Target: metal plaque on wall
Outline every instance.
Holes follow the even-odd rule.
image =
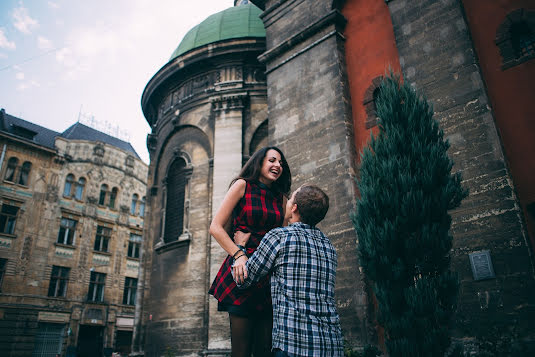
[[[491,259],[489,250],[482,250],[484,251],[473,252],[469,254],[470,261],[474,280],[481,280],[495,278],[495,275]]]

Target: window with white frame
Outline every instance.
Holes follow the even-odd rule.
[[[2,286],[3,280],[5,273],[7,265],[7,259],[1,258],[0,259],[0,293],[2,290]]]
[[[86,181],[86,179],[82,177],[80,177],[77,182],[75,192],[75,199],[80,200],[82,200],[83,195],[85,187]]]
[[[66,297],[66,294],[69,277],[70,272],[70,268],[66,267],[57,266],[53,266],[50,280],[48,292],[48,296],[53,297]]]
[[[137,290],[137,280],[139,279],[126,277],[125,280],[125,284],[123,294],[123,304],[130,305],[135,305],[136,294]]]
[[[97,302],[104,302],[104,293],[106,274],[103,273],[91,272],[90,281],[87,299],[88,301]]]
[[[140,257],[140,253],[142,240],[142,236],[137,234],[131,233],[130,236],[128,247],[127,256],[133,258],[138,258]]]
[[[130,213],[131,215],[135,215],[136,213],[136,209],[139,197],[137,194],[133,194],[131,204]]]
[[[4,180],[11,182],[15,182],[16,178],[15,174],[17,169],[18,163],[18,158],[14,157],[12,157],[8,160],[7,165],[6,171],[5,173]]]
[[[66,218],[62,218],[60,222],[60,228],[58,234],[57,243],[68,245],[75,245],[75,233],[77,221],[72,219]]]
[[[111,237],[111,228],[108,228],[104,226],[99,225],[98,227],[97,225],[97,231],[95,239],[94,248],[95,251],[106,252],[108,252],[109,245],[109,241]]]
[[[25,161],[21,167],[20,174],[18,182],[18,184],[25,186],[28,186],[29,182],[29,178],[32,164],[30,163],[32,162]]]
[[[144,217],[145,213],[145,196],[143,197],[142,198],[140,202],[139,211],[139,215],[140,217]]]
[[[14,234],[19,207],[7,204],[2,204],[0,212],[0,233],[12,235]]]

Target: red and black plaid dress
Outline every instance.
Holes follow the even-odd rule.
[[[251,182],[247,181],[244,195],[233,210],[233,231],[251,232],[251,236],[246,246],[248,256],[255,251],[264,235],[273,228],[281,227],[283,223],[283,194],[274,192],[261,182],[255,181]],[[245,306],[255,312],[272,311],[271,302],[269,276],[267,276],[254,286],[246,290],[239,289],[234,281],[231,272],[232,258],[229,254],[223,263],[208,292],[219,301],[220,306],[230,305]]]

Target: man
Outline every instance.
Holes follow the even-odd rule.
[[[338,313],[335,306],[334,292],[337,263],[337,253],[329,240],[315,225],[325,217],[329,207],[329,197],[319,188],[312,185],[304,185],[295,191],[287,202],[286,217],[289,223],[287,227],[273,229],[264,236],[258,248],[244,265],[235,266],[233,271],[238,287],[246,288],[267,274],[271,274],[271,289],[273,308],[272,348],[275,356],[343,356],[343,345]]]

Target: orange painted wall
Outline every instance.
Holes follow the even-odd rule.
[[[377,127],[367,130],[365,124],[367,116],[363,102],[365,93],[372,83],[373,79],[386,73],[390,68],[397,73],[402,73],[399,61],[399,55],[396,46],[389,9],[383,0],[347,0],[342,10],[343,14],[348,21],[344,33],[346,40],[346,62],[351,98],[355,146],[359,155],[357,160],[360,161],[360,154],[370,138],[372,129],[377,131]],[[384,330],[377,325],[378,343],[384,349]],[[369,294],[374,299],[373,291]],[[377,311],[376,301],[373,302]]]
[[[504,148],[506,156],[521,205],[524,212],[533,249],[535,246],[535,220],[526,212],[526,205],[531,202],[535,202],[535,58],[514,67],[505,70],[501,69],[502,59],[498,48],[495,43],[496,33],[499,27],[506,19],[506,15],[515,10],[522,8],[529,11],[535,11],[535,2],[531,0],[498,0],[492,1],[470,0],[463,0],[466,15],[488,93]]]
[[[371,84],[375,77],[382,75],[391,68],[397,73],[401,72],[398,52],[396,46],[389,9],[383,0],[347,0],[342,10],[343,14],[348,21],[344,33],[346,40],[346,59],[350,90],[353,115],[355,146],[359,155],[358,159],[360,162],[360,154],[370,138],[370,130],[365,128],[366,114],[363,102],[365,92]]]

